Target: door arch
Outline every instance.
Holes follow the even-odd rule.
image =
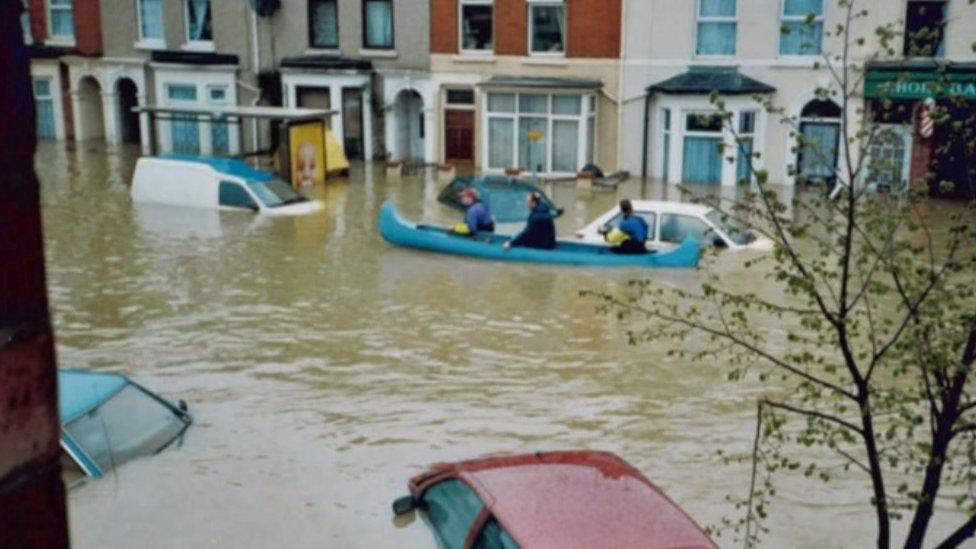
[[[416,90],[406,89],[399,92],[394,103],[394,118],[396,126],[396,146],[395,157],[402,160],[423,160],[425,156],[424,106],[422,97]]]
[[[810,183],[825,183],[832,187],[835,183],[839,154],[841,127],[841,108],[834,101],[827,99],[815,99],[808,102],[800,112],[800,134],[802,138],[797,154],[797,176],[802,181]]]
[[[75,129],[77,140],[105,139],[105,126],[102,97],[102,89],[98,80],[91,75],[80,78],[77,89],[77,105],[78,113],[77,118],[79,127]]]

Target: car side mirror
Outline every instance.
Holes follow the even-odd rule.
[[[417,501],[411,494],[406,496],[403,496],[394,500],[392,507],[394,514],[398,516],[412,512],[419,506]]]

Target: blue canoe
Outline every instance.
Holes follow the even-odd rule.
[[[392,203],[388,202],[383,205],[379,217],[380,232],[384,239],[393,244],[412,248],[493,260],[548,263],[555,264],[618,267],[655,267],[688,268],[697,266],[700,254],[699,243],[689,236],[677,249],[665,252],[651,252],[641,255],[616,255],[606,247],[572,242],[558,241],[556,249],[548,250],[515,247],[505,250],[501,245],[508,240],[507,236],[481,233],[474,237],[458,235],[445,228],[418,224],[407,221],[400,217]]]

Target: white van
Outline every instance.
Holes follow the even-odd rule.
[[[321,209],[322,205],[303,196],[272,173],[254,169],[241,160],[183,155],[171,155],[156,157],[143,157],[138,160],[133,177],[131,195],[134,202],[233,210],[246,210],[274,215],[293,215],[309,213]]]

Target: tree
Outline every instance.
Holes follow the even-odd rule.
[[[904,546],[919,548],[926,539],[936,503],[952,502],[969,516],[938,547],[955,547],[976,533],[976,391],[972,379],[976,362],[976,201],[933,208],[929,191],[971,184],[972,170],[962,170],[956,181],[940,181],[934,171],[903,185],[869,185],[894,168],[879,152],[887,135],[880,121],[905,105],[886,98],[865,105],[861,98],[867,62],[901,56],[902,22],[871,27],[878,48],[865,54],[868,39],[858,34],[871,20],[856,0],[837,1],[844,22],[826,31],[842,50],[822,55],[815,69],[827,72],[832,83],[816,91],[818,99],[838,103],[842,114],[838,166],[820,159],[836,182],[831,193],[800,195],[789,204],[782,200],[745,139],[735,135],[734,118],[720,95],[712,93],[712,103],[738,146],[720,151],[730,163],[743,156],[751,174],[735,200],[709,201],[732,226],[771,238],[775,247],[770,257],[748,259],[745,269],[767,266],[763,277],[779,291],[771,298],[758,291],[736,291],[712,275],[695,291],[668,288],[649,280],[632,281],[627,292],[584,293],[599,301],[599,311],[618,317],[644,319],[628,336],[632,345],[673,340],[672,354],[692,359],[722,359],[730,365],[729,379],[761,383],[767,394],[758,404],[750,491],[739,504],[745,515],[713,530],[716,534],[731,532],[748,547],[758,543],[775,489],[774,474],[801,474],[829,482],[835,464],[865,475],[871,484],[870,501],[877,521],[877,546],[890,548],[892,519],[911,520]],[[930,113],[948,140],[967,140],[962,151],[976,151],[971,125],[957,119],[953,106],[960,101],[945,85]],[[820,143],[802,132],[798,120],[762,96],[754,97],[769,116],[791,126],[797,153],[818,157],[824,153]],[[688,349],[688,332],[704,333],[708,342],[703,349]],[[757,319],[774,322],[785,335],[770,334]],[[802,446],[817,449],[815,460],[796,457]],[[806,178],[793,166],[799,184]],[[948,85],[948,73],[936,71]]]

